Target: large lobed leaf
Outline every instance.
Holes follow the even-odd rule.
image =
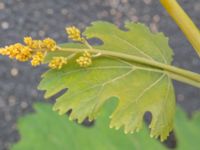
[[[54,110],[58,111],[60,114],[64,114],[69,110],[73,109],[70,118],[73,119],[78,119],[78,122],[82,122],[87,116],[91,120],[95,119],[106,101],[108,101],[110,97],[117,97],[119,101],[115,111],[112,113],[110,127],[114,127],[117,129],[124,126],[125,130],[125,133],[131,132],[132,133],[141,128],[145,112],[151,112],[152,116],[152,120],[150,125],[151,131],[151,136],[157,137],[160,136],[162,141],[166,138],[173,127],[173,120],[175,109],[175,104],[174,91],[171,79],[166,74],[153,71],[148,67],[137,63],[109,57],[101,57],[93,59],[93,66],[86,68],[81,68],[76,64],[70,63],[60,70],[51,70],[43,75],[43,79],[39,85],[39,89],[46,90],[45,97],[47,98],[52,96],[62,90],[68,88],[67,92],[58,98],[54,106]],[[168,40],[161,33],[153,34],[142,24],[128,23],[125,25],[126,31],[121,30],[112,24],[105,22],[96,22],[89,26],[83,34],[88,38],[99,38],[104,44],[93,47],[101,50],[116,51],[127,54],[141,57],[163,63],[170,64],[172,60],[172,51],[168,46]],[[80,44],[66,45],[64,47],[76,47],[80,49]]]
[[[21,140],[10,149],[15,150],[144,150],[142,149],[154,150],[156,149],[163,150],[166,148],[157,141],[153,139],[149,138],[147,129],[141,132],[134,135],[125,135],[121,132],[117,132],[108,128],[108,121],[109,123],[108,114],[108,109],[102,114],[97,122],[95,122],[94,126],[89,128],[83,127],[85,126],[78,125],[73,122],[68,121],[65,116],[61,117],[56,113],[51,110],[51,106],[46,104],[38,103],[34,105],[36,112],[37,113],[20,118],[18,122],[18,128],[21,136]]]

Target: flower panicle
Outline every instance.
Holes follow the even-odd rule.
[[[55,51],[57,48],[57,44],[54,40],[50,38],[46,38],[43,40],[33,40],[32,37],[24,37],[24,44],[18,43],[13,44],[8,46],[3,47],[5,48],[0,48],[0,54],[4,56],[7,56],[12,59],[15,59],[22,62],[29,61],[30,61],[32,66],[39,66],[43,61],[45,57],[45,56],[48,52]]]
[[[0,54],[3,55],[5,55],[12,59],[14,59],[15,57],[16,60],[24,62],[24,61],[28,61],[31,57],[32,53],[32,49],[27,46],[25,46],[19,43],[14,44],[9,46],[4,47],[6,48],[1,48],[0,50]]]
[[[24,40],[24,44],[18,43],[13,44],[0,49],[0,54],[6,56],[10,57],[9,58],[24,62],[26,61],[30,61],[31,65],[34,67],[41,65],[44,61],[46,55],[50,52],[58,51],[63,49],[61,47],[57,46],[57,44],[54,40],[50,38],[46,38],[42,40],[36,40],[29,36],[25,37],[24,36],[23,42]],[[80,30],[74,26],[72,26],[65,29],[70,39],[81,42],[87,46],[88,46],[90,50],[92,48],[89,44],[84,37],[82,37]],[[53,58],[47,61],[49,61],[48,66],[52,69],[61,69],[64,65],[68,63],[68,59],[72,58],[70,57],[66,57],[59,56],[55,57],[51,57]],[[83,54],[76,59],[76,63],[78,63],[80,67],[89,67],[92,63],[92,55],[88,51],[84,51]],[[76,53],[75,51],[73,57],[76,56],[77,51]]]

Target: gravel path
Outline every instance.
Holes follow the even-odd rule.
[[[0,0],[0,46],[20,41],[22,40],[24,36],[29,35],[35,38],[43,38],[48,36],[55,39],[59,42],[68,42],[64,30],[65,26],[71,25],[75,25],[82,29],[91,22],[99,19],[113,22],[117,25],[122,26],[124,21],[141,21],[150,27],[153,32],[162,31],[170,38],[170,44],[175,52],[175,58],[174,65],[182,67],[193,71],[200,72],[199,70],[200,62],[195,52],[174,23],[173,23],[164,10],[160,5],[158,0],[41,0]],[[0,150],[7,150],[10,144],[12,144],[18,140],[19,136],[16,130],[16,119],[32,110],[32,103],[36,101],[43,101],[43,93],[36,90],[36,88],[40,80],[40,76],[46,67],[42,67],[34,69],[28,64],[24,64],[13,61],[13,62],[6,58],[0,57]],[[189,113],[200,108],[200,93],[198,89],[179,83],[175,82],[177,100]],[[181,3],[199,27],[200,27],[200,1],[194,0],[180,0]]]

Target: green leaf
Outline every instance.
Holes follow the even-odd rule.
[[[149,138],[147,128],[141,132],[134,135],[126,135],[121,132],[116,131],[108,128],[108,121],[109,123],[108,114],[108,109],[100,116],[97,122],[95,122],[94,127],[88,128],[78,125],[73,122],[68,121],[65,116],[61,117],[56,113],[51,110],[51,106],[46,104],[38,103],[34,105],[36,113],[20,118],[17,125],[21,136],[21,140],[10,149],[15,150],[134,150],[138,149],[142,150],[144,149],[153,150],[157,149],[161,150],[165,150],[164,146],[157,141],[153,139]]]
[[[175,133],[177,140],[177,150],[183,150],[194,149],[198,149],[200,146],[200,141],[199,143],[200,135],[200,112],[198,112],[194,113],[192,118],[190,120],[188,117],[179,107],[177,110],[175,124]]]
[[[86,68],[81,68],[75,63],[71,62],[60,70],[51,70],[43,75],[43,79],[39,85],[39,89],[46,90],[45,97],[48,98],[64,89],[68,89],[68,91],[58,98],[54,106],[54,110],[58,111],[61,114],[65,114],[68,110],[73,109],[69,119],[78,119],[78,122],[82,122],[87,116],[91,120],[95,119],[106,101],[108,101],[110,97],[117,97],[119,101],[115,111],[112,113],[110,127],[113,127],[117,129],[124,126],[125,133],[138,131],[142,127],[143,117],[146,111],[151,112],[152,116],[152,120],[150,125],[152,138],[160,136],[162,141],[166,139],[173,126],[173,121],[175,110],[175,100],[172,82],[167,73],[160,72],[149,66],[139,64],[135,62],[127,61],[117,58],[104,56],[93,59],[93,66]],[[172,51],[168,45],[168,40],[162,33],[153,34],[143,24],[128,23],[125,25],[126,31],[121,30],[112,24],[105,22],[96,22],[89,26],[83,34],[88,38],[99,38],[104,44],[93,47],[101,50],[112,51],[116,51],[133,56],[138,56],[156,62],[160,62],[164,64],[170,64],[172,60]],[[66,48],[70,48],[72,45],[65,45]],[[78,43],[76,47],[80,49],[80,45]]]

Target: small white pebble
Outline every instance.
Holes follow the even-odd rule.
[[[13,68],[10,70],[10,74],[13,76],[17,76],[18,74],[18,69],[17,68]]]
[[[28,104],[25,102],[21,102],[20,106],[22,106],[20,107],[24,109],[28,107]]]
[[[38,32],[38,33],[40,37],[44,37],[45,35],[45,31],[41,30]]]
[[[158,32],[158,29],[157,24],[153,23],[151,23],[150,26],[151,31],[155,33],[156,32]]]
[[[136,22],[140,19],[136,16],[132,16],[131,19],[131,21]]]
[[[119,6],[120,2],[119,0],[111,0],[107,1],[109,2],[111,7],[113,8],[117,8]]]
[[[109,15],[107,11],[104,10],[100,12],[97,14],[97,17],[101,19],[102,18],[107,17]]]
[[[160,16],[158,15],[154,15],[153,17],[153,21],[156,23],[158,23],[160,20]]]
[[[49,8],[49,9],[46,10],[47,14],[52,15],[54,12],[54,10]]]
[[[61,9],[61,14],[63,15],[67,15],[68,14],[68,10],[66,9]]]
[[[5,21],[4,20],[1,24],[1,28],[5,30],[9,28],[9,23]]]
[[[178,94],[177,96],[177,100],[180,101],[184,101],[185,97],[183,94]]]
[[[13,96],[9,96],[8,100],[9,104],[9,106],[14,106],[16,103],[16,98]]]
[[[116,15],[116,12],[117,10],[113,8],[110,10],[110,14],[112,15]]]
[[[5,8],[5,4],[2,2],[0,2],[0,10],[1,10]]]
[[[145,4],[149,5],[150,3],[151,5],[152,0],[143,0]]]
[[[127,2],[128,4],[128,0],[121,0],[121,2],[126,4]]]

